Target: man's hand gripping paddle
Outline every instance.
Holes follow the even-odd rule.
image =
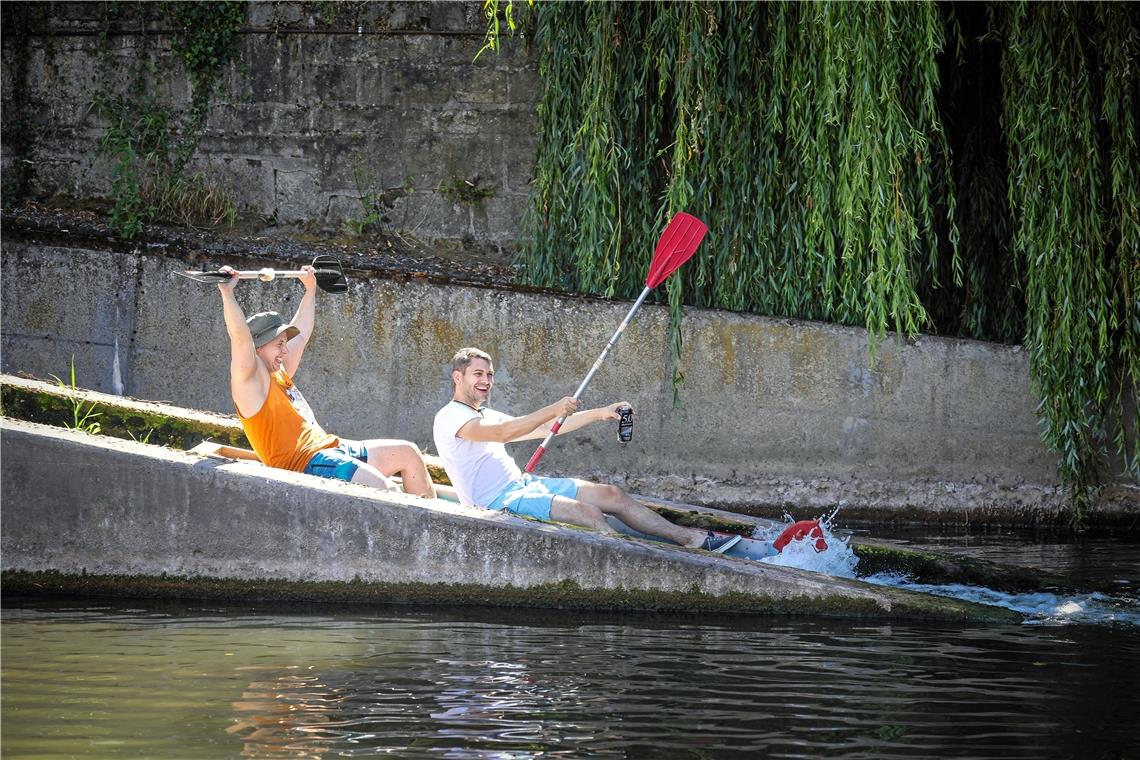
[[[327,255],[317,255],[311,265],[316,269],[315,276],[318,287],[329,293],[341,293],[349,289],[339,261],[335,257]],[[237,275],[239,279],[256,279],[267,282],[281,278],[299,278],[306,274],[302,271],[277,271],[270,268],[253,271],[238,271]],[[180,271],[174,273],[199,282],[217,284],[229,280],[230,276],[219,271]]]
[[[637,311],[651,291],[685,263],[694,254],[707,232],[707,227],[700,219],[680,211],[672,219],[659,239],[646,281],[646,286],[572,397],[579,399],[610,351],[616,344]],[[525,466],[525,472],[532,473],[567,417],[560,417],[552,426],[550,431]]]

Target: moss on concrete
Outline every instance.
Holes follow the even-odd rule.
[[[838,594],[824,597],[783,599],[738,593],[714,596],[692,589],[687,592],[585,589],[572,580],[524,588],[496,588],[467,584],[382,583],[361,581],[333,582],[288,581],[275,579],[247,580],[161,576],[119,576],[7,570],[0,575],[5,595],[66,595],[271,602],[406,604],[441,606],[485,606],[585,611],[706,612],[740,615],[786,615],[881,619],[885,618],[1000,623],[1019,622],[1022,616],[1005,609],[924,595],[898,594],[886,611],[871,598],[849,598]]]
[[[176,408],[132,400],[81,389],[77,390],[44,382],[12,378],[9,382],[0,383],[0,414],[17,419],[58,427],[74,427],[74,410],[77,403],[82,405],[83,412],[90,412],[88,420],[99,425],[98,434],[184,450],[188,450],[207,440],[233,447],[251,448],[238,420],[218,415],[181,415],[168,413]],[[434,482],[451,486],[450,480],[441,464],[433,458],[428,458],[427,468]]]
[[[859,544],[851,546],[859,561],[855,573],[861,577],[887,572],[904,574],[915,582],[926,584],[958,584],[982,586],[1005,592],[1031,592],[1043,590],[1064,590],[1070,588],[1063,580],[1034,568],[1007,565],[985,560],[968,558],[928,551],[916,551],[878,545]]]
[[[237,421],[212,421],[207,418],[182,417],[149,410],[146,403],[122,399],[116,403],[117,397],[86,391],[76,391],[62,386],[55,388],[45,383],[19,384],[4,383],[0,388],[0,412],[9,417],[59,427],[74,427],[74,405],[81,404],[84,412],[89,411],[88,420],[99,425],[99,433],[107,436],[135,440],[172,448],[187,450],[206,440],[210,440],[232,446],[248,448],[248,442]]]
[[[429,475],[434,483],[442,485],[453,485],[443,466],[437,462],[429,458],[426,463]]]
[[[751,535],[756,526],[752,523],[734,520],[705,512],[694,510],[684,510],[649,503],[645,505],[660,514],[669,521],[683,526],[729,533],[738,533],[746,536]]]

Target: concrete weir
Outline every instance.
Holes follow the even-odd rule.
[[[257,464],[212,459],[181,451],[2,418],[0,432],[3,509],[0,521],[5,592],[51,588],[192,596],[387,602],[498,604],[587,609],[716,611],[914,619],[1009,621],[1019,617],[1006,610],[861,583],[813,573],[533,521],[438,500],[427,500],[266,468]]]

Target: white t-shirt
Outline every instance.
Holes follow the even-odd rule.
[[[452,400],[436,414],[434,422],[433,434],[435,445],[462,504],[487,507],[510,483],[520,480],[522,471],[500,442],[480,442],[467,440],[457,437],[458,432],[468,421],[481,417],[487,424],[496,424],[514,418],[486,407],[478,411],[463,403]]]

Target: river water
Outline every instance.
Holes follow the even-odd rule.
[[[1075,581],[1113,587],[1093,612],[1052,614],[1083,594],[1042,602],[1027,624],[994,626],[823,620],[776,617],[723,618],[366,606],[276,608],[114,600],[3,599],[0,750],[5,758],[437,757],[441,758],[676,757],[1136,758],[1140,744],[1140,626],[1136,617],[1140,562],[1136,543],[1115,539],[1049,540],[1010,536],[911,537],[911,544],[1022,564],[1044,566]]]

